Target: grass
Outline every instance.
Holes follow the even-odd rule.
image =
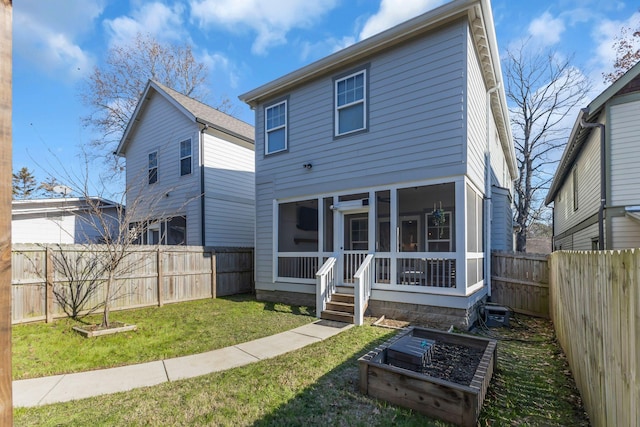
[[[392,336],[396,331],[367,325],[347,330],[336,336],[293,352],[230,370],[132,391],[59,404],[13,410],[15,426],[42,426],[107,425],[136,426],[152,425],[175,426],[189,425],[252,426],[437,426],[448,425],[405,409],[396,407],[360,394],[358,390],[358,372],[357,359],[366,352]],[[587,426],[588,422],[565,360],[554,339],[552,325],[547,321],[518,316],[511,329],[499,330],[505,339],[498,343],[499,360],[480,419],[479,425]]]
[[[204,352],[248,341],[288,330],[315,320],[309,308],[263,302],[259,302],[249,295],[237,296],[203,300],[135,310],[112,312],[110,319],[138,325],[138,331],[85,339],[71,328],[79,323],[67,318],[50,324],[40,323],[17,325],[12,328],[13,379],[22,379],[97,369],[164,359]],[[96,316],[85,320],[92,323],[99,323],[100,318]]]

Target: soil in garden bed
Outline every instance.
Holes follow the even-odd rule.
[[[427,364],[422,371],[426,375],[467,386],[471,383],[484,353],[483,349],[452,344],[436,341],[432,350],[431,363]]]

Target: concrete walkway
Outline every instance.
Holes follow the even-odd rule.
[[[354,325],[324,320],[320,320],[282,333],[248,342],[204,353],[164,360],[100,370],[13,381],[13,407],[28,407],[68,401],[155,385],[166,382],[189,378],[237,367],[261,360],[271,358],[292,351],[333,336]]]

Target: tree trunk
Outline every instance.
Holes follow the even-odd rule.
[[[102,327],[107,328],[110,326],[109,314],[110,310],[110,306],[112,295],[111,296],[113,285],[114,275],[113,271],[109,270],[108,277],[106,285],[104,305],[103,315],[103,319],[101,325]]]
[[[12,4],[11,0],[3,0],[0,4],[0,426],[13,426],[12,387],[11,334],[11,210],[12,188]]]

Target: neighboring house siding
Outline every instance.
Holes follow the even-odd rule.
[[[25,219],[14,219],[12,222],[12,243],[40,243],[44,244],[51,243],[85,243],[75,241],[75,231],[76,220],[74,215],[48,214],[47,217],[36,217]]]
[[[480,66],[473,43],[471,34],[467,34],[467,70],[468,74],[467,81],[467,103],[466,114],[468,115],[467,128],[467,147],[468,169],[467,173],[470,178],[479,189],[485,190],[485,155],[487,147],[487,127],[486,100],[486,90],[481,71]],[[494,138],[495,132],[490,132],[490,137]],[[494,125],[492,117],[490,126]]]
[[[336,73],[310,83],[291,93],[281,95],[288,95],[288,151],[264,157],[264,104],[256,108],[256,160],[260,173],[273,176],[276,183],[275,197],[280,198],[342,190],[347,181],[351,188],[362,188],[389,183],[464,174],[466,170],[464,155],[465,138],[464,113],[466,23],[460,21],[425,38],[381,54],[361,63],[362,67],[368,66],[368,132],[333,139],[333,78],[341,74]],[[303,169],[304,163],[312,163],[312,170]],[[342,70],[347,72],[358,67]]]
[[[622,217],[616,217],[610,218],[611,223],[612,245],[611,249],[619,249],[636,248],[640,247],[640,223],[636,220],[624,216]]]
[[[204,149],[205,205],[205,219],[206,245],[250,247],[254,246],[254,222],[255,210],[254,199],[255,195],[254,178],[254,151],[212,135],[205,135]]]
[[[598,129],[593,129],[582,151],[573,166],[577,169],[578,189],[578,209],[574,211],[573,196],[573,185],[572,172],[570,171],[563,183],[554,201],[554,221],[555,233],[559,234],[579,224],[598,212],[600,197],[600,137]]]
[[[573,236],[573,241],[572,250],[593,250],[593,239],[598,239],[598,226],[599,225],[595,224],[577,232]]]
[[[187,244],[201,244],[200,231],[200,172],[196,162],[199,157],[199,133],[196,125],[167,101],[158,95],[154,95],[139,118],[139,122],[132,136],[134,143],[130,143],[126,152],[127,162],[127,208],[137,210],[130,213],[137,219],[152,218],[160,216],[183,214],[187,216]],[[190,175],[180,176],[179,150],[181,141],[191,137],[192,145],[192,171]],[[158,152],[158,182],[149,186],[147,177],[148,169],[148,154],[154,151]],[[135,201],[142,197],[150,205],[155,206],[150,213]]]
[[[610,143],[610,186],[611,192],[609,206],[621,206],[640,205],[640,172],[638,162],[640,158],[640,99],[634,101],[611,105],[609,114],[610,120],[609,129]],[[620,247],[614,238],[614,245]]]

